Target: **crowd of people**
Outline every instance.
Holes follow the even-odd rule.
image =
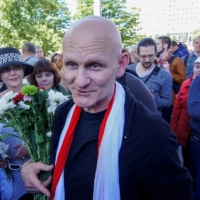
[[[65,95],[71,94],[71,98],[56,109],[52,131],[50,155],[52,165],[31,161],[27,149],[19,139],[8,138],[4,142],[10,145],[8,152],[10,157],[4,160],[0,160],[0,168],[10,167],[14,177],[12,200],[33,199],[32,193],[43,193],[51,199],[59,200],[70,199],[118,200],[122,199],[151,200],[200,200],[200,164],[199,160],[200,146],[200,36],[196,37],[193,42],[194,51],[190,53],[182,43],[178,43],[165,36],[161,36],[154,40],[150,38],[143,38],[137,45],[133,45],[127,50],[122,48],[121,34],[114,23],[102,17],[90,16],[74,22],[67,31],[63,39],[62,53],[56,53],[49,59],[45,58],[42,47],[29,42],[23,44],[21,54],[18,49],[11,47],[0,48],[0,69],[1,89],[0,98],[10,91],[19,92],[25,83],[61,92]],[[43,182],[39,181],[38,174],[42,171],[53,171],[53,175]],[[13,130],[4,127],[0,123],[1,135]],[[12,170],[11,164],[21,166],[16,170]]]

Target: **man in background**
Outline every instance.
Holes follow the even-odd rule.
[[[182,58],[184,56],[189,54],[189,53],[186,49],[182,44],[181,41],[178,45],[176,41],[171,41],[171,46],[169,50],[172,54],[173,55],[177,57]]]
[[[36,56],[36,49],[34,44],[30,42],[27,42],[23,44],[22,49],[22,56],[24,60],[24,61],[33,66],[34,66],[35,62],[39,61],[38,60],[38,58]]]
[[[35,46],[36,51],[36,55],[38,59],[44,58],[44,56],[43,51],[41,46]]]
[[[193,73],[193,69],[195,60],[200,56],[200,36],[197,36],[193,41],[193,43],[194,51],[188,55],[185,56],[181,58],[185,65],[186,69],[186,79],[190,78],[190,77]]]

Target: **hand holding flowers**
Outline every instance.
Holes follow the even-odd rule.
[[[16,132],[18,137],[23,141],[28,150],[30,156],[33,162],[41,162],[46,164],[50,164],[50,153],[49,155],[50,148],[51,128],[53,120],[53,117],[56,107],[68,99],[68,97],[61,94],[52,90],[46,90],[43,88],[38,88],[32,85],[28,85],[23,87],[21,93],[14,93],[11,91],[5,94],[0,100],[0,123],[5,124],[5,127],[12,127]],[[40,180],[43,180],[48,176],[44,173],[40,173]],[[35,199],[45,199],[45,197],[41,195],[35,195]],[[2,139],[4,139],[12,134],[6,134],[2,135]]]

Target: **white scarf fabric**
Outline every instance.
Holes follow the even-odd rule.
[[[97,163],[97,167],[95,175],[94,187],[93,200],[109,200],[113,199],[116,200],[120,200],[120,196],[119,173],[119,153],[121,146],[123,135],[124,124],[125,114],[124,110],[125,98],[125,92],[121,85],[116,82],[116,91],[113,105],[106,123],[104,133],[100,147],[99,151],[99,155]],[[56,157],[56,163],[57,159],[63,141],[74,111],[75,105],[74,105],[69,112],[62,132],[59,141]],[[55,196],[54,200],[65,200],[64,181],[64,169],[60,178],[60,179],[56,188]]]

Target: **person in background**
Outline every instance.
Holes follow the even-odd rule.
[[[22,56],[18,49],[10,47],[0,48],[0,78],[6,86],[7,88],[6,90],[0,93],[0,99],[4,95],[10,91],[16,92],[20,92],[23,86],[23,77],[29,75],[33,70],[32,66],[22,61]],[[9,164],[7,159],[5,163],[9,168],[13,177],[13,191],[8,192],[14,192],[10,200],[14,200],[18,199],[20,200],[33,199],[26,191],[23,184],[20,172],[21,166],[24,162],[30,159],[27,149],[23,145],[21,140],[13,136],[14,137],[9,137],[2,141],[9,145],[8,154],[10,157]],[[11,133],[15,135],[16,133],[12,130],[14,129],[6,127],[5,129],[3,124],[0,124],[0,135],[9,134]],[[7,180],[3,180],[0,177],[0,182],[3,181],[5,182]],[[9,188],[4,188],[5,192]]]
[[[144,38],[139,42],[138,47],[138,53],[140,60],[140,62],[129,65],[127,68],[134,71],[145,84],[153,94],[154,99],[157,107],[158,113],[161,117],[162,115],[162,111],[163,109],[172,105],[172,80],[170,74],[164,70],[158,67],[154,62],[155,56],[156,58],[157,49],[155,41],[151,38]]]
[[[188,55],[184,56],[181,58],[185,65],[186,69],[186,76],[187,80],[193,73],[193,70],[194,62],[200,55],[200,36],[196,36],[198,37],[194,38],[193,43],[194,51],[192,52]]]
[[[55,66],[51,62],[46,59],[41,59],[37,61],[34,66],[34,70],[27,78],[28,82],[32,85],[45,87],[43,88],[48,89],[52,89],[56,91],[58,91],[64,94],[64,95],[68,95],[68,92],[59,84],[61,79]]]
[[[165,36],[162,36],[158,38],[156,42],[157,48],[157,65],[162,68],[166,71],[171,74],[172,80],[173,81],[172,88],[172,101],[174,105],[176,94],[178,94],[180,87],[182,83],[186,78],[186,70],[184,64],[180,58],[173,56],[169,51],[170,46],[171,48],[171,40],[169,37]],[[172,111],[173,109],[173,105],[171,106],[163,109],[162,116],[168,123],[170,123]]]
[[[22,56],[24,61],[29,64],[33,66],[38,59],[36,55],[36,51],[35,46],[34,44],[30,42],[27,42],[23,44],[22,49]]]
[[[61,76],[60,85],[65,88],[66,91],[70,93],[67,83],[63,76],[63,61],[61,56],[59,59],[58,57],[58,59],[54,64],[56,67],[58,71],[60,78]]]
[[[188,99],[188,95],[191,84],[197,75],[200,75],[200,57],[199,60],[197,59],[194,64],[194,70],[193,68],[194,73],[191,77],[183,82],[174,104],[173,111],[170,124],[172,130],[176,135],[177,139],[179,143],[180,151],[179,153],[181,158],[183,154],[183,158],[184,166],[188,168],[189,144],[188,146],[191,132],[191,128],[189,122],[190,118],[188,114],[188,105],[187,107]],[[181,150],[181,146],[182,148],[182,153]]]
[[[191,119],[190,122],[190,126],[192,131],[191,136],[191,138],[189,144],[189,168],[191,175],[193,178],[193,182],[194,200],[199,200],[200,198],[200,147],[200,72],[199,72],[192,82],[191,86],[190,87],[188,98],[188,113]],[[200,69],[200,57],[199,57],[195,60],[195,64],[198,69]]]
[[[38,59],[40,59],[44,58],[44,54],[41,46],[35,46],[36,51],[36,55]]]
[[[139,57],[137,51],[137,45],[134,45],[130,46],[128,50],[130,54],[131,64],[135,63],[140,62]]]
[[[57,53],[53,54],[53,56],[51,57],[51,61],[52,63],[56,63],[59,59],[63,59],[62,58],[61,54]]]
[[[189,54],[189,53],[186,48],[185,48],[181,42],[180,42],[178,45],[176,41],[172,40],[171,42],[171,46],[169,50],[172,54],[173,55],[177,57],[182,58],[184,56]]]

